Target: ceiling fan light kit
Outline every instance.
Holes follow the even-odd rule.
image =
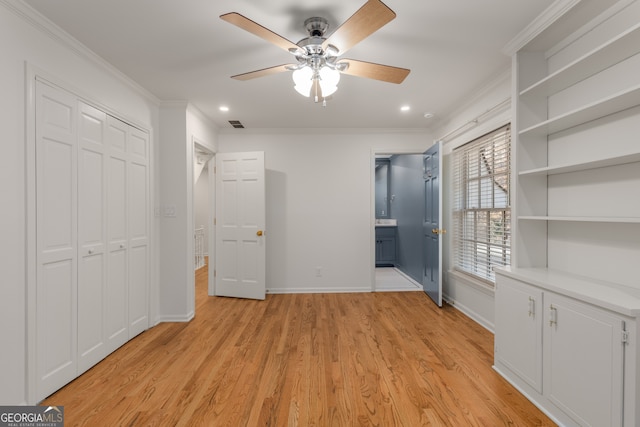
[[[319,17],[313,17],[305,20],[304,25],[309,36],[301,40],[296,44],[249,19],[235,12],[221,15],[220,18],[270,42],[294,55],[298,63],[281,65],[233,76],[236,80],[247,80],[285,71],[291,71],[295,90],[307,98],[313,94],[315,103],[321,98],[326,106],[326,98],[336,93],[341,74],[346,74],[399,84],[406,78],[410,70],[401,68],[355,60],[338,58],[339,54],[345,52],[395,18],[395,13],[379,0],[369,0],[362,7],[327,38],[325,35],[329,25],[326,19]]]

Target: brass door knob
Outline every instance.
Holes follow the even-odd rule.
[[[257,236],[261,236],[263,235],[263,231],[262,230],[258,230],[256,234]]]

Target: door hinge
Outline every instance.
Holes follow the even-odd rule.
[[[624,344],[628,344],[629,340],[629,332],[625,330],[623,330],[622,333],[622,343]]]
[[[215,278],[217,274],[216,275],[216,271],[215,268],[213,274],[214,278]]]

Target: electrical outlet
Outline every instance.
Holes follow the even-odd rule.
[[[316,277],[322,277],[322,267],[316,267]]]

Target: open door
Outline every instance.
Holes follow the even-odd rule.
[[[266,246],[264,229],[265,223],[265,185],[264,152],[249,152],[247,153],[220,153],[216,155],[216,222],[215,279],[215,295],[222,296],[265,300],[266,283],[265,272],[266,260]]]
[[[447,231],[441,228],[442,206],[441,177],[442,173],[441,142],[439,141],[430,148],[423,154],[424,176],[424,191],[425,213],[423,225],[424,249],[423,289],[440,308],[442,305],[442,242],[441,235]]]

